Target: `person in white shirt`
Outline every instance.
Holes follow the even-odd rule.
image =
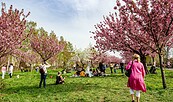
[[[41,77],[40,84],[39,84],[39,88],[41,88],[42,82],[43,82],[43,87],[46,88],[46,76],[47,76],[47,68],[51,66],[45,63],[44,63],[40,66],[40,74],[42,75],[40,77]],[[43,70],[42,69],[43,69]],[[42,70],[42,71],[41,71]]]
[[[3,65],[1,70],[2,72],[2,79],[4,79],[6,71],[6,67],[7,66]]]
[[[10,78],[12,78],[13,70],[13,65],[14,64],[10,63],[9,68],[9,72]]]
[[[89,62],[88,60],[88,65],[85,72],[89,77],[92,77],[92,74],[90,70],[91,64],[90,60]]]

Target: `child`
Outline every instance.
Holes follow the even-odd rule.
[[[64,79],[59,71],[58,74],[56,77],[56,85],[59,84],[64,84],[65,77]]]

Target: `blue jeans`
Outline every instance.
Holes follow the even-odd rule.
[[[114,73],[116,73],[116,69],[114,69]]]
[[[39,86],[41,89],[42,81],[43,83],[44,89],[46,86],[46,78],[47,74],[41,74],[41,78]]]

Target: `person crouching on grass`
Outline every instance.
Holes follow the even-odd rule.
[[[59,73],[58,71],[56,78],[56,85],[59,84],[64,84],[65,77],[63,78],[60,71]]]

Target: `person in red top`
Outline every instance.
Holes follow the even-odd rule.
[[[134,102],[134,89],[136,92],[136,96],[137,102],[139,102],[140,96],[140,91],[145,92],[146,92],[146,86],[144,81],[145,73],[144,67],[142,63],[140,61],[140,56],[138,54],[134,54],[133,57],[134,61],[133,59],[133,63],[131,60],[126,67],[126,70],[130,69],[131,66],[131,71],[132,71],[129,78],[128,77],[128,81],[127,85],[130,89],[130,93],[132,98],[132,102]]]

